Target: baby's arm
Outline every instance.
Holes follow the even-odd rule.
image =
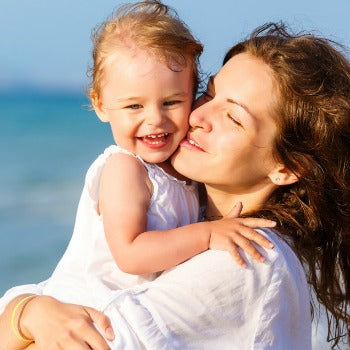
[[[198,223],[164,231],[146,231],[147,219],[147,213],[152,191],[152,187],[145,168],[137,159],[125,154],[114,154],[106,162],[101,179],[99,202],[99,209],[103,219],[106,238],[113,256],[120,269],[127,273],[138,274],[151,273],[168,269],[206,250],[211,246],[212,248],[229,250],[239,263],[243,264],[233,252],[238,245],[258,259],[263,257],[248,240],[252,239],[262,246],[269,247],[269,242],[262,236],[249,227],[242,224],[244,219],[229,219],[212,222]],[[271,226],[267,220],[255,219],[254,226]],[[213,243],[213,237],[223,237],[222,241],[217,239]],[[241,229],[248,238],[246,239],[239,233]]]

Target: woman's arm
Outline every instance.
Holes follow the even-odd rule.
[[[43,296],[37,296],[24,304],[24,309],[20,306],[17,310],[15,316],[15,328],[19,327],[21,332],[26,339],[35,339],[35,349],[45,350],[50,349],[54,350],[63,349],[75,349],[80,350],[87,349],[104,350],[109,349],[109,347],[101,334],[95,328],[95,324],[101,329],[105,337],[110,340],[114,340],[114,335],[108,318],[102,313],[91,308],[78,305],[68,304],[62,303],[51,297]],[[14,332],[11,328],[11,317],[16,306],[24,298],[29,294],[23,294],[13,299],[6,307],[4,311],[0,316],[0,350],[15,350],[30,349],[34,348],[31,344],[16,337]]]
[[[136,158],[123,154],[114,154],[108,158],[101,177],[99,201],[99,209],[102,216],[107,241],[112,254],[120,269],[127,273],[138,274],[144,274],[156,272],[168,269],[177,265],[209,248],[216,249],[228,250],[240,265],[245,265],[237,250],[239,246],[261,262],[263,258],[259,251],[251,244],[250,240],[255,242],[264,247],[271,248],[270,243],[266,238],[256,232],[252,227],[266,226],[270,227],[274,225],[271,221],[260,219],[229,219],[212,222],[198,223],[164,231],[146,231],[147,219],[147,212],[151,196],[152,188],[145,168]]]
[[[17,304],[22,300],[32,294],[24,294],[15,298],[11,301],[9,303],[2,314],[0,316],[0,335],[1,333],[0,342],[0,350],[18,349],[18,350],[28,348],[29,342],[22,341],[16,337],[11,327],[11,316]],[[17,320],[21,310],[20,308],[17,312],[17,316],[15,320],[15,325],[18,325]]]

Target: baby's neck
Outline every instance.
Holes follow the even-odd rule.
[[[161,168],[168,174],[182,181],[190,182],[190,180],[176,171],[173,167],[170,162],[170,160],[167,160],[164,162],[156,164]]]

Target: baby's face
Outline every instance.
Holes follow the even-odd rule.
[[[172,71],[167,65],[145,51],[123,49],[106,60],[104,75],[105,79],[102,83],[101,96],[99,102],[94,105],[96,113],[102,120],[110,123],[116,144],[140,156],[146,161],[152,163],[160,163],[165,161],[173,154],[181,140],[185,137],[188,129],[188,119],[191,109],[193,94],[193,72],[190,63],[185,67],[175,67]]]

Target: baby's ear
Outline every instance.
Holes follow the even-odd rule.
[[[92,103],[93,108],[95,112],[99,119],[103,122],[109,122],[109,119],[107,114],[106,113],[102,103],[100,99],[94,90],[91,89],[90,92],[90,99]]]
[[[293,184],[299,180],[297,176],[290,170],[280,163],[268,176],[270,178],[271,182],[278,186],[287,185]]]

